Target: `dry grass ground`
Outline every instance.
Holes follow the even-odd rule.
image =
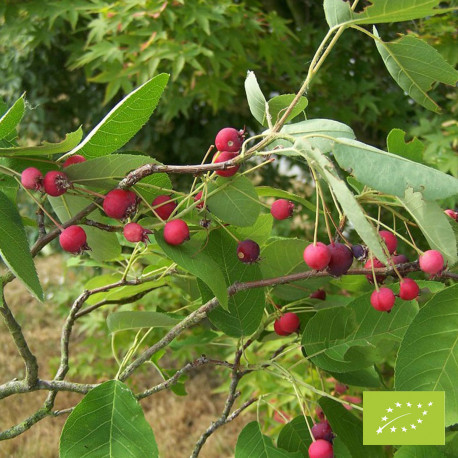
[[[185,383],[189,396],[182,397],[163,391],[141,402],[147,419],[152,426],[159,446],[161,457],[168,458],[188,457],[198,437],[222,411],[225,399],[223,395],[207,395],[208,387],[215,385],[215,374],[210,370],[200,369]],[[5,288],[5,295],[9,305],[18,318],[32,350],[36,355],[40,364],[40,378],[51,378],[48,361],[59,356],[59,341],[62,318],[54,316],[46,305],[40,304],[33,300],[19,282],[15,280]],[[45,418],[22,435],[12,440],[0,442],[0,458],[58,458],[59,437],[66,417]],[[30,394],[13,396],[0,402],[0,431],[23,420],[41,406],[47,393],[35,392]],[[233,456],[235,446],[238,434],[248,419],[246,415],[223,427],[208,440],[201,452],[201,458],[221,458]],[[23,366],[4,324],[0,322],[0,383],[23,376]],[[52,256],[45,259],[39,259],[37,265],[44,288],[58,284],[62,274],[62,260],[60,256]],[[73,393],[58,393],[56,408],[61,409],[75,405],[82,397]],[[144,386],[150,386],[155,380],[147,380],[145,375]]]

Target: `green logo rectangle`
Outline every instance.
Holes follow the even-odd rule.
[[[445,397],[444,392],[436,391],[389,391],[385,392],[363,392],[363,445],[445,445]]]

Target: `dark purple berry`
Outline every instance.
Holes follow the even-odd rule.
[[[333,438],[333,434],[332,429],[328,421],[324,420],[323,422],[317,423],[312,427],[312,431],[313,437],[317,440],[322,439],[330,442]]]
[[[250,264],[255,262],[259,260],[260,251],[260,247],[255,241],[248,239],[238,243],[237,250],[237,255],[239,260],[244,263]]]
[[[353,245],[351,248],[354,258],[359,261],[364,261],[367,257],[368,251],[366,246],[360,245]]]
[[[331,256],[327,269],[330,274],[334,276],[340,276],[346,273],[350,268],[353,262],[353,256],[352,252],[346,245],[339,243],[332,243],[328,246]]]

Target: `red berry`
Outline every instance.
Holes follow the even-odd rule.
[[[321,242],[317,242],[316,245],[312,244],[308,245],[304,251],[303,256],[304,260],[308,266],[312,269],[317,270],[322,270],[328,265],[331,258],[331,254],[329,250],[328,246]]]
[[[181,245],[184,241],[189,239],[190,235],[189,228],[185,221],[178,219],[174,219],[166,223],[164,229],[164,240],[170,245]]]
[[[375,268],[381,268],[386,266],[382,263],[382,262],[375,258],[371,259],[370,259],[365,263],[364,268],[367,269],[371,269],[373,264],[374,269]],[[376,275],[376,280],[378,283],[382,283],[384,281],[385,277],[386,276],[380,275]],[[370,273],[366,275],[366,277],[370,283],[373,283],[373,275],[374,274]]]
[[[204,202],[202,199],[203,192],[201,190],[199,193],[198,192],[194,198],[194,201],[197,202],[196,208],[201,209],[204,207]]]
[[[413,280],[409,278],[405,278],[400,282],[400,286],[399,297],[404,300],[411,300],[416,299],[419,293],[419,287],[417,283]]]
[[[24,188],[34,190],[43,190],[43,176],[40,170],[34,167],[29,167],[22,172],[21,177],[21,182]]]
[[[378,290],[374,290],[371,296],[370,300],[371,304],[376,310],[381,311],[390,311],[395,303],[395,296],[391,289],[384,287]]]
[[[326,298],[326,292],[322,289],[318,289],[310,294],[310,298],[312,298],[321,300],[325,300]]]
[[[66,251],[74,254],[78,254],[85,250],[89,249],[86,243],[87,237],[85,231],[81,227],[76,225],[73,225],[68,227],[62,231],[59,237],[59,242],[62,248]]]
[[[243,144],[244,132],[243,130],[238,131],[237,129],[229,127],[221,129],[216,136],[215,141],[215,145],[218,150],[219,151],[234,152],[238,152]]]
[[[346,273],[350,268],[353,262],[353,254],[351,250],[345,245],[340,243],[331,243],[328,247],[331,257],[327,267],[327,271],[334,276],[340,276]]]
[[[273,217],[278,220],[283,220],[288,218],[292,216],[294,208],[294,204],[292,202],[285,199],[277,199],[272,205],[270,211]]]
[[[345,393],[348,389],[348,386],[342,383],[337,382],[335,385],[335,389],[336,393],[340,394],[340,395]]]
[[[333,458],[334,456],[333,452],[333,448],[330,442],[322,439],[319,439],[311,443],[308,450],[309,458]]]
[[[299,317],[294,313],[293,312],[289,312],[284,314],[280,317],[280,326],[283,331],[287,333],[287,335],[297,331],[299,329],[300,323]]]
[[[133,191],[120,189],[115,189],[109,192],[108,192],[104,199],[103,208],[107,216],[117,219],[121,220],[126,218],[130,216],[135,213],[137,205],[137,196]]]
[[[281,325],[281,318],[278,319],[274,321],[274,330],[277,335],[282,336],[286,336],[290,334],[284,330],[283,329]]]
[[[45,176],[43,181],[44,191],[49,195],[55,197],[59,196],[63,194],[71,187],[71,183],[65,173],[58,171],[49,171]]]
[[[391,257],[392,263],[394,263],[396,265],[405,263],[409,262],[408,258],[403,254],[398,254],[400,255],[393,256]]]
[[[436,274],[442,270],[444,265],[444,260],[442,255],[439,251],[435,250],[429,250],[425,252],[419,258],[419,262],[420,268],[423,272],[428,273],[432,275]]]
[[[74,155],[66,159],[66,160],[62,165],[64,168],[71,165],[78,163],[85,162],[86,160],[86,158],[84,156],[80,155]]]
[[[149,242],[148,234],[150,234],[153,232],[148,229],[143,228],[140,224],[132,222],[124,225],[123,233],[126,239],[131,242],[138,242],[143,241],[145,244]]]
[[[239,154],[235,152],[221,151],[223,152],[217,152],[213,157],[212,163],[219,163],[227,161],[235,158]],[[216,174],[223,177],[230,177],[236,174],[240,166],[241,165],[236,165],[223,170],[216,170]]]
[[[315,424],[312,428],[312,433],[313,437],[317,440],[321,439],[325,440],[329,442],[333,439],[333,434],[332,429],[328,421],[326,419],[325,421],[318,423]]]
[[[457,221],[458,221],[458,212],[456,212],[450,209],[448,209],[444,211],[444,213],[454,220]]]
[[[255,241],[248,239],[239,242],[237,248],[237,255],[239,260],[244,263],[249,264],[253,263],[259,260],[260,251],[260,247]]]
[[[392,233],[388,231],[382,230],[383,231],[379,231],[379,235],[383,238],[388,250],[390,254],[392,254],[396,251],[397,245],[397,240],[396,236]]]
[[[177,206],[176,202],[171,200],[172,199],[170,195],[159,195],[154,199],[152,203],[152,207],[159,217],[159,218],[163,220],[167,220],[171,215]]]

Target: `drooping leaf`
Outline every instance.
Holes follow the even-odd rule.
[[[110,458],[124,457],[129,458],[155,458],[159,456],[154,434],[150,426],[147,422],[141,407],[128,387],[120,381],[110,380],[91,390],[75,408],[68,418],[64,426],[60,440],[60,458],[79,458],[85,456],[96,456]]]
[[[3,114],[0,119],[0,139],[2,139],[9,136],[20,122],[23,116],[25,108],[24,99],[25,93]]]
[[[247,97],[248,104],[251,112],[254,117],[258,122],[262,124],[265,116],[266,104],[267,102],[260,88],[255,75],[253,71],[248,71],[247,76],[245,82],[245,89]]]
[[[71,151],[72,154],[78,153],[88,158],[93,158],[110,154],[125,145],[141,128],[145,124],[152,114],[158,103],[168,81],[170,75],[162,73],[156,76],[145,83],[130,93],[113,108],[105,117],[86,137],[78,146]]]
[[[292,452],[301,452],[304,456],[308,456],[308,449],[312,441],[306,422],[303,415],[301,415],[294,418],[283,427],[278,437],[277,446],[282,449]],[[308,417],[308,421],[311,428],[313,426],[312,419]]]
[[[428,92],[436,81],[453,86],[456,84],[458,77],[458,72],[449,64],[444,59],[435,49],[424,41],[411,35],[406,35],[393,42],[385,42],[380,39],[375,41],[378,50],[384,62],[387,69],[393,78],[406,93],[419,104],[432,111],[439,112],[440,108],[428,94]],[[374,26],[374,35],[378,38],[378,34]]]
[[[172,327],[181,321],[185,317],[181,316],[176,316],[164,313],[147,311],[121,311],[109,314],[107,318],[107,324],[108,328],[111,333],[125,330],[145,328],[162,327]]]
[[[424,200],[421,192],[413,192],[412,188],[408,188],[404,198],[399,198],[399,200],[417,223],[432,249],[439,250],[445,257],[451,266],[457,262],[457,247],[455,234],[450,224],[452,220],[444,214],[443,210],[436,202]]]
[[[395,366],[395,387],[397,391],[444,391],[446,400],[445,405],[446,426],[458,423],[458,394],[456,388],[456,380],[458,380],[458,339],[456,330],[458,329],[458,312],[457,307],[458,283],[434,295],[421,309],[406,332],[401,344]]]
[[[260,212],[261,206],[254,186],[250,180],[244,176],[236,176],[231,179],[220,177],[213,183],[209,183],[208,190],[207,207],[211,213],[219,218],[226,223],[244,227],[253,225],[256,221]]]
[[[425,148],[424,144],[416,137],[407,143],[405,140],[405,132],[400,129],[392,129],[387,137],[387,146],[388,152],[392,153],[405,158],[409,160],[421,163],[423,159],[423,152]]]
[[[295,94],[285,94],[276,96],[268,101],[269,111],[272,120],[272,124],[274,124],[280,119],[295,97]],[[285,122],[286,123],[290,121],[302,113],[303,113],[308,104],[307,98],[301,97],[287,118]],[[266,112],[264,114],[263,126],[268,127],[268,123],[266,117]]]
[[[2,192],[0,192],[0,254],[1,258],[6,265],[35,297],[42,302],[44,299],[43,291],[37,274],[27,239],[24,227],[17,209],[9,198]]]
[[[354,140],[342,139],[334,145],[334,155],[338,163],[343,169],[348,170],[362,183],[382,192],[404,198],[406,188],[412,187],[415,192],[421,191],[426,200],[435,200],[450,197],[458,194],[458,179],[430,167],[409,160]]]

